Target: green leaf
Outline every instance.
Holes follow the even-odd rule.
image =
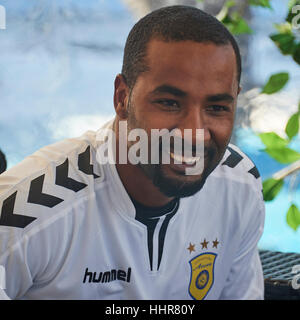
[[[273,148],[284,147],[290,142],[287,140],[282,138],[274,132],[270,132],[266,133],[263,133],[259,134],[259,136],[261,140],[267,148]]]
[[[236,5],[236,2],[233,0],[227,0],[224,5],[227,9],[228,9]]]
[[[287,164],[292,163],[298,160],[300,160],[300,153],[299,153],[296,151],[287,147],[281,147],[277,148],[268,148],[264,150],[264,151],[268,154],[274,159],[279,162],[283,164]]]
[[[286,218],[287,223],[290,227],[296,231],[300,224],[300,212],[296,205],[292,204],[289,209],[287,213]]]
[[[298,45],[294,46],[293,57],[294,61],[298,64],[300,65],[300,42]]]
[[[277,33],[279,34],[274,34],[270,36],[271,40],[275,43],[282,53],[282,54],[287,55],[291,55],[294,53],[295,49],[295,45],[296,45],[294,41],[295,39],[294,35],[291,33]]]
[[[278,179],[269,178],[263,182],[263,196],[265,201],[272,201],[280,191],[282,188],[284,184],[284,183],[283,179],[277,180]]]
[[[271,8],[270,1],[271,0],[249,0],[249,4],[255,6],[259,6],[264,7]]]
[[[293,7],[300,4],[300,1],[298,0],[291,0],[290,2],[289,0],[288,7],[289,11],[287,16],[285,20],[290,23],[292,23],[293,18],[296,16],[296,13],[293,13],[292,10]]]
[[[249,26],[245,19],[244,20],[238,12],[233,12],[231,15],[227,14],[224,19],[221,20],[223,24],[227,27],[230,32],[235,35],[245,34],[249,34],[253,33],[252,29]]]
[[[262,92],[263,93],[268,94],[272,94],[279,91],[285,86],[289,79],[289,74],[285,72],[281,72],[283,73],[278,73],[271,76],[265,86],[263,87]]]
[[[298,112],[294,114],[293,114],[289,119],[286,126],[285,131],[290,140],[295,136],[298,134],[299,130],[299,117],[300,113]]]
[[[287,34],[292,35],[292,27],[291,23],[285,22],[287,23],[276,24],[274,25],[277,30],[278,30],[279,34]]]
[[[289,10],[293,9],[291,8],[298,4],[300,4],[300,0],[289,0],[288,5]]]

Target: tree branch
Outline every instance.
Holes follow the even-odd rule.
[[[300,171],[300,160],[298,160],[287,167],[277,172],[273,175],[273,178],[278,180],[283,179],[292,174],[296,172],[296,171]]]

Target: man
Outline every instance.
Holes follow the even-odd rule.
[[[6,294],[13,299],[263,299],[263,276],[257,249],[257,243],[263,231],[264,209],[259,174],[251,161],[236,147],[229,144],[233,127],[237,96],[240,91],[241,60],[237,44],[226,28],[213,17],[195,8],[183,6],[173,6],[157,10],[140,20],[130,32],[125,47],[122,74],[116,75],[114,101],[116,117],[105,129],[114,131],[116,138],[116,149],[110,139],[100,139],[101,134],[90,132],[77,139],[70,139],[42,149],[0,177],[1,206],[0,227],[0,263],[6,270]],[[133,142],[125,136],[126,143],[124,148],[124,134],[119,135],[121,126],[126,121],[128,132],[138,128],[144,131],[150,144],[153,129],[177,130],[177,135],[187,129],[193,130],[190,142],[192,156],[178,156],[174,143],[170,144],[169,157],[170,163],[163,163],[160,155],[158,163],[124,161],[124,149],[128,161]],[[204,149],[202,158],[195,153],[199,142],[196,131],[202,129]],[[203,170],[189,175],[186,170],[194,168],[201,159],[204,161]],[[116,165],[103,160],[112,150]],[[159,142],[159,151],[164,150]]]

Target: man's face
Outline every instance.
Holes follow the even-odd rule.
[[[140,128],[145,130],[150,140],[152,129],[166,129],[170,131],[177,128],[181,131],[183,136],[184,129],[192,129],[192,144],[196,149],[196,129],[204,129],[204,169],[200,175],[186,175],[185,170],[188,165],[175,165],[172,155],[170,164],[139,164],[140,168],[152,182],[165,195],[171,197],[183,197],[190,196],[201,189],[207,177],[219,163],[223,156],[230,139],[233,127],[236,101],[239,90],[237,79],[237,71],[235,55],[231,46],[219,46],[209,43],[198,43],[190,41],[174,42],[165,42],[157,40],[152,40],[148,43],[146,60],[149,70],[139,76],[128,98],[128,129]]]

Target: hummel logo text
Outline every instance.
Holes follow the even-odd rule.
[[[83,283],[89,282],[89,283],[93,282],[94,283],[104,283],[113,281],[118,280],[129,282],[130,282],[131,272],[131,268],[129,267],[127,271],[127,272],[123,270],[119,269],[120,270],[113,269],[109,271],[103,272],[99,272],[99,274],[96,273],[98,272],[89,272],[88,268],[86,268],[83,280]]]

